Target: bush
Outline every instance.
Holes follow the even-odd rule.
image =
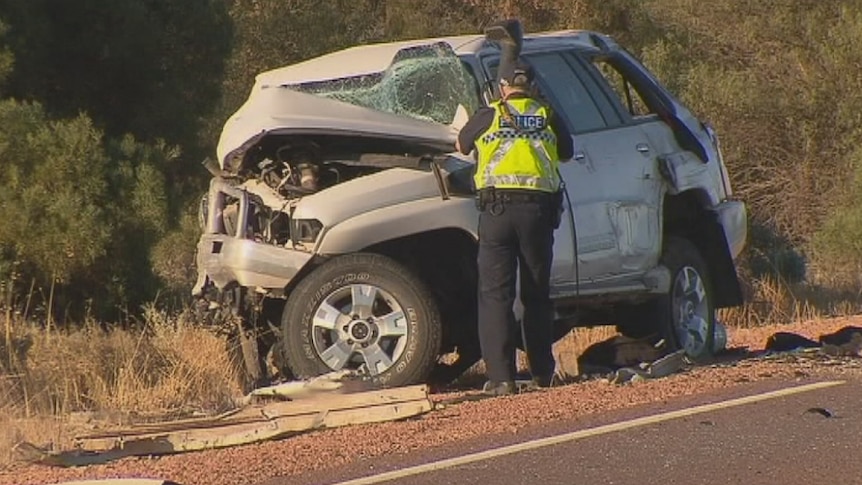
[[[862,205],[859,200],[862,196],[862,149],[859,149],[849,157],[853,175],[847,196],[838,198],[838,206],[827,218],[820,230],[815,233],[812,246],[817,259],[820,277],[825,280],[835,283],[859,283],[862,279]]]

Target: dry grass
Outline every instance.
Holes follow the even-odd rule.
[[[121,423],[130,420],[144,420],[156,417],[187,415],[194,412],[215,413],[230,408],[241,394],[239,379],[231,362],[223,338],[194,325],[185,315],[171,316],[151,308],[146,310],[141,329],[104,331],[91,321],[80,328],[49,333],[20,321],[11,325],[11,347],[0,341],[0,450],[8,450],[15,442],[26,440],[40,445],[63,444],[74,430],[86,429],[97,422]]]
[[[812,284],[788,284],[778,279],[766,278],[751,281],[747,289],[746,304],[737,308],[727,309],[719,311],[719,319],[728,326],[739,328],[750,328],[773,324],[789,324],[826,318],[859,314],[862,310],[862,303],[858,289],[828,288]]]

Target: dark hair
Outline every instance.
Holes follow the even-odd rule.
[[[525,61],[520,59],[515,62],[508,65],[501,66],[500,71],[500,80],[501,84],[509,86],[526,88],[530,86],[534,80],[535,74],[533,68]]]

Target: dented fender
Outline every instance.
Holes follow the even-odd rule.
[[[348,253],[359,251],[375,244],[397,238],[434,230],[452,228],[463,230],[473,238],[478,239],[477,229],[479,213],[472,198],[464,197],[452,197],[446,200],[436,197],[406,202],[362,213],[325,230],[318,240],[315,252],[324,255]]]

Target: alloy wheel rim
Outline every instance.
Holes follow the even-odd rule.
[[[679,271],[675,280],[672,292],[672,306],[674,331],[680,348],[684,349],[689,356],[698,356],[704,353],[709,343],[709,323],[710,319],[708,297],[702,277],[694,267],[686,266]]]
[[[374,285],[355,284],[342,287],[327,295],[314,312],[311,324],[313,350],[332,371],[355,370],[375,376],[387,371],[401,358],[406,347],[408,332],[407,318],[402,306],[390,293]]]

